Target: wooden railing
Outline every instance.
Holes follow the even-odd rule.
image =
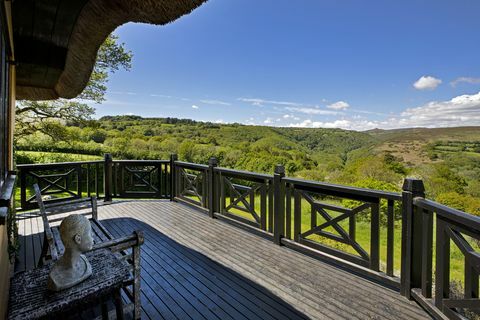
[[[87,161],[85,162],[73,162],[42,164],[36,164],[18,165],[17,168],[20,179],[20,206],[19,210],[25,210],[37,208],[33,186],[36,182],[41,188],[42,194],[47,196],[46,202],[53,202],[79,198],[94,195],[98,197],[103,197],[104,193],[104,185],[103,181],[104,175],[104,161]]]
[[[209,168],[207,165],[203,165],[178,161],[174,161],[174,168],[175,190],[174,196],[179,199],[204,208],[208,208],[208,172]]]
[[[401,201],[401,194],[397,193],[366,189],[288,178],[284,178],[286,203],[285,218],[286,225],[285,232],[282,236],[284,244],[296,247],[292,242],[285,240],[290,239],[294,242],[324,253],[338,257],[350,263],[344,265],[349,268],[352,264],[363,268],[354,268],[359,272],[368,274],[399,289],[400,284],[399,279],[394,274],[394,260],[395,202]],[[369,225],[368,231],[369,243],[361,243],[357,237],[357,218],[361,214]],[[381,220],[386,223],[384,236],[386,244],[384,255],[386,258],[381,268],[380,232],[381,228]],[[324,238],[338,244],[339,249],[325,243]],[[348,206],[342,205],[347,200],[351,200],[347,202]]]
[[[422,180],[406,179],[402,193],[365,189],[285,177],[285,168],[277,165],[273,175],[220,168],[216,159],[212,158],[207,165],[178,161],[176,154],[168,160],[140,160],[130,161],[114,160],[107,154],[104,161],[30,165],[17,166],[20,177],[21,210],[33,208],[36,202],[27,195],[31,184],[40,183],[44,194],[56,197],[46,201],[57,201],[94,194],[109,202],[113,198],[165,198],[190,204],[206,212],[213,218],[223,219],[268,238],[278,244],[338,265],[400,291],[402,295],[417,301],[437,318],[462,318],[463,309],[480,309],[479,290],[480,258],[480,218],[425,199]],[[463,253],[465,261],[465,287],[463,298],[453,297],[450,292],[450,241]],[[363,237],[358,238],[361,230]]]
[[[216,191],[214,199],[215,203],[215,213],[227,217],[268,232],[273,234],[273,176],[268,175],[216,167],[213,171],[213,176],[214,188]]]
[[[480,311],[479,286],[480,262],[480,218],[424,198],[424,190],[422,180],[407,180],[404,187],[404,210],[405,232],[403,236],[405,243],[405,252],[403,264],[402,292],[405,296],[415,299],[437,318],[447,317],[451,319],[464,319]],[[463,292],[454,292],[450,291],[451,249],[451,245],[455,246],[464,259],[464,281]]]
[[[20,195],[20,205],[16,210],[23,211],[37,208],[33,187],[34,183],[40,186],[42,194],[46,196],[45,203],[49,203],[93,196],[110,202],[113,198],[170,198],[171,175],[170,168],[172,163],[168,160],[113,160],[110,154],[106,154],[104,160],[93,161],[38,164],[25,164],[17,166],[20,181],[18,191]]]
[[[117,160],[112,162],[112,166],[113,188],[112,193],[113,197],[122,198],[170,198],[170,174],[169,169],[170,165],[170,161],[166,160]]]

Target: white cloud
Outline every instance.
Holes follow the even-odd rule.
[[[272,124],[273,123],[273,119],[272,118],[268,118],[264,120],[263,123],[266,124]]]
[[[335,110],[344,110],[350,107],[350,106],[347,102],[343,101],[339,101],[326,106],[328,107],[327,108]]]
[[[219,105],[229,106],[232,104],[230,103],[218,100],[201,100],[199,101],[206,104]]]
[[[371,121],[354,121],[345,119],[341,119],[333,121],[326,122],[320,121],[313,121],[308,119],[298,123],[290,123],[289,127],[312,128],[338,128],[350,130],[368,130],[376,128],[376,123]]]
[[[360,120],[354,121],[345,119],[341,119],[329,122],[315,121],[308,119],[298,123],[292,123],[288,125],[291,127],[316,128],[338,128],[350,130],[354,130],[361,131],[373,129],[377,127],[377,123],[370,121],[363,120],[359,121]]]
[[[269,100],[257,98],[239,98],[236,100],[244,102],[249,103],[255,106],[262,106],[266,104],[274,105],[289,106],[294,106],[303,105],[300,103],[284,101],[281,101]]]
[[[286,114],[282,116],[284,117],[282,118],[286,119],[293,118],[293,116],[288,114]]]
[[[136,95],[138,94],[134,92],[124,91],[110,91],[109,93],[113,94],[124,95]]]
[[[226,122],[222,119],[218,119],[213,122],[219,124],[223,124]]]
[[[480,92],[472,95],[463,95],[455,97],[447,101],[436,101],[430,102],[422,106],[405,110],[401,115],[399,122],[399,126],[404,127],[411,126],[438,127],[465,126],[472,125],[480,125]]]
[[[342,113],[335,111],[321,109],[317,107],[286,107],[285,109],[292,112],[296,112],[313,115],[337,115]]]
[[[442,82],[442,80],[436,78],[431,76],[422,76],[413,84],[414,88],[418,90],[432,90],[438,87]]]
[[[450,82],[450,83],[452,87],[456,87],[458,84],[463,83],[476,84],[480,84],[480,78],[466,77],[460,77]]]
[[[309,119],[295,123],[290,123],[289,126],[294,127],[305,127],[316,128],[320,127],[327,128],[338,128],[362,131],[377,128],[387,129],[419,127],[426,127],[430,128],[439,127],[476,126],[480,125],[480,92],[476,94],[458,96],[446,101],[433,101],[418,107],[412,108],[408,108],[399,115],[382,120],[369,120],[362,117],[353,117],[350,119],[340,119],[328,122],[316,121]]]
[[[157,94],[150,94],[151,97],[158,97],[167,98],[171,98],[173,97],[169,95]]]
[[[192,109],[199,109],[199,106],[196,105],[192,105]]]

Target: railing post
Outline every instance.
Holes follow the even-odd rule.
[[[274,226],[273,230],[274,234],[274,242],[279,245],[281,244],[281,240],[284,236],[285,222],[285,182],[282,180],[285,176],[285,167],[282,165],[278,165],[275,167],[273,183],[274,191]]]
[[[215,198],[216,200],[215,187],[214,185],[215,181],[214,168],[218,166],[218,162],[217,158],[213,157],[212,156],[209,160],[208,165],[209,165],[208,176],[207,185],[208,183],[208,203],[209,215],[212,219],[214,216],[214,212],[216,212],[216,203]]]
[[[76,170],[75,168],[77,175],[77,194],[78,198],[82,198],[82,192],[83,174],[81,165],[77,165]]]
[[[27,205],[26,188],[27,188],[26,183],[26,173],[24,168],[20,169],[20,183],[21,201],[21,206],[22,210],[26,210],[27,209]]]
[[[421,288],[422,268],[422,260],[428,257],[422,258],[422,225],[423,221],[422,216],[423,210],[416,208],[413,203],[414,197],[425,197],[425,188],[422,180],[417,179],[408,178],[404,180],[402,196],[402,236],[401,289],[401,294],[410,299],[412,288]]]
[[[176,178],[175,161],[179,160],[177,154],[171,154],[170,157],[170,201],[174,201],[174,200],[176,196]]]
[[[112,200],[112,161],[113,159],[111,154],[108,153],[104,155],[104,192],[105,196],[104,198],[104,202],[111,202]]]

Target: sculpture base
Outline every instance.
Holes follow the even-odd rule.
[[[62,264],[61,258],[52,268],[49,275],[49,279],[47,285],[47,289],[54,291],[60,291],[65,289],[70,288],[78,284],[88,278],[92,273],[92,269],[90,264],[88,260],[84,255],[80,255],[80,260],[76,263],[74,268],[65,268]]]

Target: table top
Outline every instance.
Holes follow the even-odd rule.
[[[131,276],[127,264],[123,261],[119,259],[109,250],[105,249],[87,253],[86,255],[92,266],[92,275],[84,281],[74,287],[63,290],[59,292],[52,292],[47,289],[47,282],[50,269],[53,264],[30,270],[17,274],[12,278],[10,288],[10,295],[8,319],[35,319],[57,314],[75,307],[86,305],[90,302],[97,305],[98,298],[112,294],[114,290],[118,290],[127,279]]]

